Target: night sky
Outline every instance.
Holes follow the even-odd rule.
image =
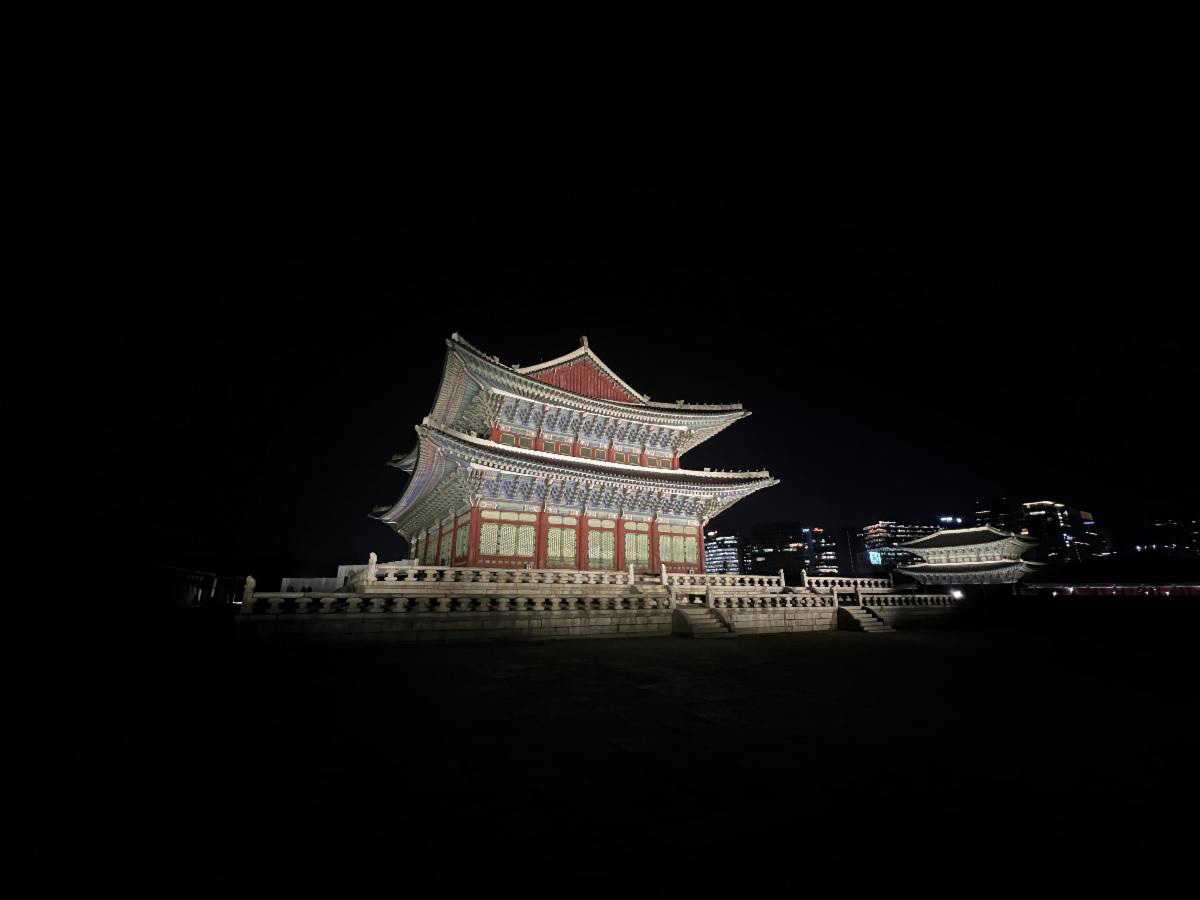
[[[802,521],[832,527],[970,513],[978,496],[1063,500],[1119,531],[1140,526],[1143,516],[1198,503],[1194,442],[1187,439],[1196,416],[1195,300],[1174,274],[1183,239],[1135,199],[1091,192],[942,192],[936,202],[917,191],[898,199],[774,187],[770,190],[645,192],[400,191],[381,197],[211,207],[162,237],[153,267],[165,315],[161,335],[128,367],[131,420],[113,425],[135,489],[123,492],[156,562],[231,573],[331,575],[336,563],[401,557],[404,544],[367,513],[400,497],[406,476],[385,462],[414,443],[413,427],[431,409],[449,334],[456,332],[505,363],[526,365],[570,352],[586,334],[592,349],[632,386],[659,401],[741,402],[754,414],[683,457],[688,468],[766,468],[782,480],[713,521],[727,530],[767,521]]]

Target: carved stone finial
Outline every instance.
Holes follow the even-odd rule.
[[[376,553],[373,551],[369,553],[368,561],[370,565],[376,564],[378,558]]]
[[[249,602],[252,598],[255,591],[256,581],[252,575],[248,575],[246,578],[243,595],[243,602]]]
[[[588,340],[587,336],[581,336],[581,346],[585,348],[589,347]]]

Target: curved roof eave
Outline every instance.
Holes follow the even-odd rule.
[[[540,388],[604,405],[615,410],[627,410],[644,408],[650,411],[668,412],[673,411],[688,414],[725,413],[743,411],[742,403],[726,404],[696,404],[656,402],[630,387],[587,347],[583,346],[568,354],[550,361],[527,367],[513,367],[500,362],[498,357],[485,354],[455,332],[447,341],[447,347],[462,347],[479,359],[497,367],[505,372],[525,379],[535,384]],[[585,356],[599,366],[632,394],[644,400],[642,405],[595,398],[571,392],[531,377],[528,372],[540,370]]]
[[[626,474],[670,480],[686,477],[716,482],[741,480],[745,483],[772,479],[768,470],[728,471],[707,471],[688,469],[661,469],[638,465],[572,456],[497,443],[489,439],[445,428],[428,420],[417,428],[419,434],[423,431],[440,434],[477,448],[482,452],[505,456],[527,459],[531,461],[579,469],[594,468],[613,474]]]

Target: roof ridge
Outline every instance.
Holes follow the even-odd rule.
[[[637,406],[621,401],[590,397],[535,378],[531,374],[584,357],[593,362],[623,389],[640,400],[643,405],[657,409],[725,411],[744,411],[742,403],[721,404],[687,403],[672,403],[652,400],[649,395],[637,391],[612,370],[586,343],[566,354],[544,362],[522,367],[509,365],[500,361],[499,357],[487,354],[469,342],[458,333],[454,331],[447,343],[461,345],[483,359],[506,370],[534,381],[541,385],[593,401]]]

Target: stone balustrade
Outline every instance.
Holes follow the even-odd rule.
[[[836,604],[833,596],[813,593],[783,593],[723,594],[710,592],[706,599],[706,605],[716,610],[729,609],[771,609],[794,608],[833,608]]]
[[[830,576],[809,577],[804,580],[804,585],[811,590],[831,593],[836,591],[847,592],[855,590],[862,592],[893,591],[895,586],[890,579],[866,578],[857,578]]]
[[[782,589],[785,585],[783,576],[725,574],[719,573],[701,574],[667,573],[665,583],[668,587],[675,588],[691,587],[768,588]]]
[[[378,564],[360,572],[354,586],[361,592],[389,591],[398,585],[427,584],[456,584],[601,585],[624,586],[661,583],[658,575],[632,575],[627,571],[589,571],[546,569],[505,569],[456,567],[427,565],[415,566],[388,564]]]
[[[342,593],[264,593],[254,593],[251,600],[243,605],[243,615],[344,615],[467,612],[480,613],[630,610],[670,609],[677,603],[670,595],[561,596],[535,597],[478,595],[460,596]]]
[[[948,607],[957,605],[962,602],[947,594],[888,594],[864,596],[860,599],[863,606],[892,607],[919,606],[932,607]]]

